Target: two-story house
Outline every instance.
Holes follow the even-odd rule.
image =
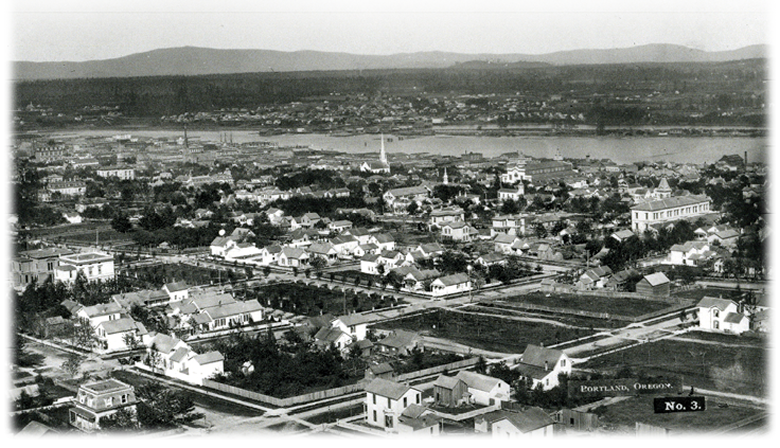
[[[478,231],[473,227],[462,221],[452,221],[441,224],[441,234],[442,238],[447,239],[466,242],[471,241],[478,235]]]
[[[82,384],[79,388],[74,406],[69,409],[69,424],[85,432],[91,432],[100,429],[100,423],[101,419],[108,417],[121,409],[127,409],[135,415],[137,401],[133,387],[115,379],[108,379]]]
[[[78,272],[82,272],[88,282],[111,280],[115,278],[114,261],[112,255],[98,252],[88,252],[61,256],[59,260],[59,266],[56,267],[54,273],[54,279],[67,283],[75,282]]]
[[[399,418],[407,407],[412,404],[421,404],[421,398],[422,392],[415,388],[392,381],[380,378],[375,378],[365,387],[366,395],[366,399],[365,403],[366,407],[367,423],[373,426],[379,427],[391,432],[397,432],[397,427],[399,422]]]
[[[703,297],[697,305],[699,322],[699,328],[704,330],[728,333],[740,334],[750,329],[750,324],[749,319],[737,303],[731,300],[711,297]]]
[[[567,375],[571,375],[572,365],[571,359],[563,351],[529,344],[526,348],[521,359],[516,368],[522,377],[528,378],[532,380],[532,388],[534,388],[540,383],[544,390],[550,390],[559,384],[558,375],[562,373]]]
[[[19,252],[13,261],[12,265],[13,279],[13,287],[18,290],[22,290],[32,283],[36,282],[41,283],[48,278],[53,277],[55,270],[59,265],[59,258],[64,255],[69,255],[73,253],[71,250],[58,248],[46,248]]]

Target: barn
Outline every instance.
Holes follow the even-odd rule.
[[[660,298],[663,297],[669,297],[670,293],[670,281],[662,271],[644,276],[636,285],[636,292],[644,296]]]

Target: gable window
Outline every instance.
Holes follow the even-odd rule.
[[[376,394],[372,394],[373,402],[374,406],[376,403]]]
[[[128,401],[128,396],[127,394],[123,394],[122,396],[121,394],[121,402],[122,404],[126,404]]]
[[[560,365],[562,366],[560,367],[565,367],[566,363],[565,359],[562,359]]]

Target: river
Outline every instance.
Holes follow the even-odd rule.
[[[522,136],[504,137],[470,136],[424,136],[418,137],[385,135],[385,147],[387,152],[422,153],[456,156],[462,155],[466,152],[478,152],[489,158],[495,157],[508,152],[519,152],[528,156],[552,158],[559,151],[564,158],[583,158],[610,159],[617,163],[629,163],[643,161],[665,161],[681,163],[713,163],[726,154],[736,154],[743,156],[747,151],[749,161],[767,161],[769,139],[745,137],[683,137],[659,136],[655,137],[575,136]],[[254,131],[236,130],[224,133],[236,143],[263,141],[276,143],[282,146],[306,146],[316,149],[333,150],[351,153],[379,152],[379,135],[362,135],[339,137],[322,134],[289,134],[269,136],[260,136]],[[52,134],[53,138],[65,138],[93,136],[110,136],[130,133],[134,137],[180,137],[183,133],[170,130],[117,130],[78,131]],[[202,141],[220,142],[220,131],[190,130],[187,136]]]

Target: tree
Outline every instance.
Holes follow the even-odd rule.
[[[62,364],[61,368],[73,378],[74,378],[78,375],[82,361],[81,356],[71,353]]]
[[[322,269],[327,265],[327,263],[323,258],[319,256],[315,256],[310,263],[311,266],[315,269],[317,273],[321,273]]]
[[[486,374],[487,372],[487,364],[483,356],[480,355],[475,366],[475,371],[478,373],[482,374]]]
[[[133,227],[129,220],[128,216],[121,212],[115,216],[111,221],[111,227],[116,231],[122,233],[126,233],[131,231]]]
[[[408,214],[412,215],[416,214],[419,208],[419,207],[416,201],[413,201],[408,205],[406,210]]]
[[[94,330],[91,326],[88,319],[84,318],[80,318],[74,322],[72,320],[66,324],[65,334],[71,345],[86,350],[90,350],[97,344],[97,338]]]
[[[140,402],[138,406],[138,420],[144,428],[164,428],[190,422],[202,418],[203,414],[195,412],[194,403],[190,394],[182,391],[169,389],[165,386],[156,382],[147,382],[135,389]]]
[[[131,407],[125,407],[108,416],[100,418],[99,424],[102,431],[111,432],[128,432],[139,429],[140,425],[137,419],[137,414]]]
[[[21,362],[24,355],[24,340],[15,326],[3,318],[3,360],[17,364]]]

